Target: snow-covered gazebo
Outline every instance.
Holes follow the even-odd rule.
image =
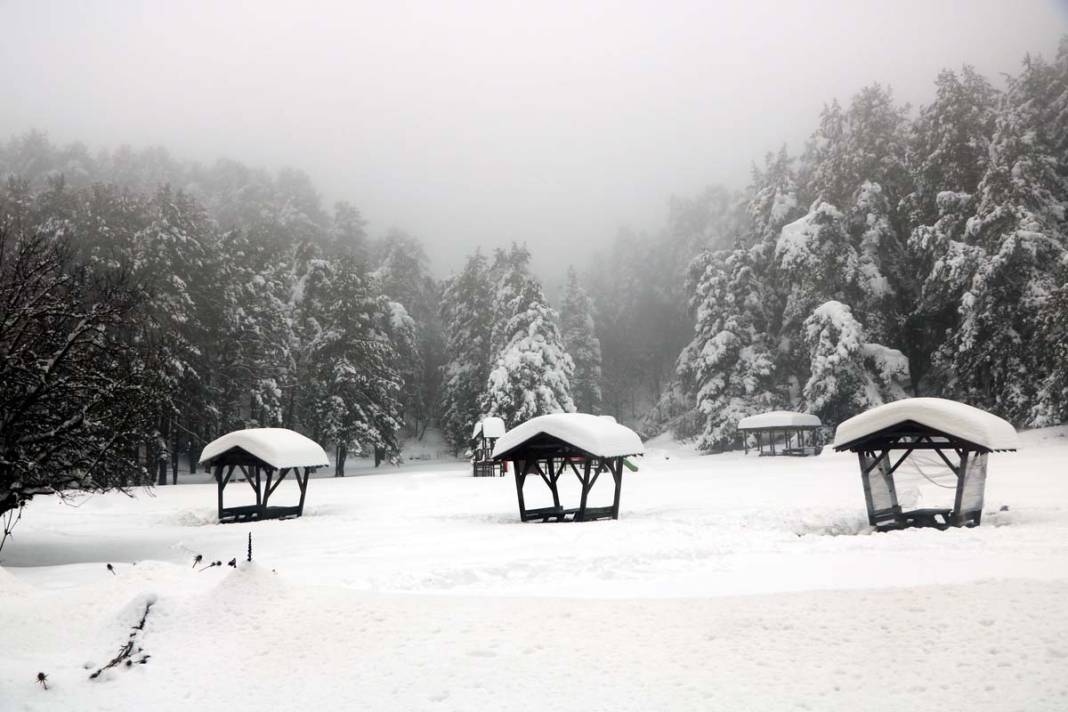
[[[209,443],[201,453],[200,464],[211,467],[217,483],[218,493],[218,516],[220,521],[232,521],[301,516],[303,509],[309,476],[317,467],[329,465],[325,451],[317,443],[294,431],[281,428],[257,428],[231,432]],[[224,503],[224,490],[235,470],[240,469],[255,494],[257,504],[225,508]],[[291,471],[301,493],[297,506],[268,506],[268,499]]]
[[[749,450],[748,434],[754,435],[760,455],[781,455],[804,456],[820,454],[821,446],[819,439],[820,418],[811,414],[780,410],[749,416],[739,421],[737,429],[741,433],[746,454]],[[782,437],[783,447],[777,450],[776,445],[776,437]],[[769,449],[765,453],[765,443]]]
[[[1017,433],[1010,423],[992,414],[962,403],[938,398],[911,398],[885,404],[850,418],[837,427],[834,442],[835,451],[849,450],[858,453],[862,480],[870,524],[880,529],[896,529],[915,526],[928,526],[944,529],[950,526],[979,526],[981,518],[989,452],[1014,451],[1019,447]],[[933,451],[956,476],[955,499],[953,509],[922,509],[903,512],[898,502],[893,474],[914,451]],[[902,454],[892,463],[890,454],[899,450]]]
[[[623,468],[635,469],[624,458],[643,454],[644,448],[640,438],[634,431],[607,418],[583,413],[560,413],[536,417],[510,430],[496,442],[492,459],[497,462],[512,461],[515,477],[521,521],[535,520],[584,521],[605,518],[618,519]],[[528,474],[537,474],[549,488],[553,501],[553,506],[528,510],[524,501],[524,484]],[[557,483],[565,469],[570,469],[578,479],[581,489],[580,502],[577,508],[562,508]],[[604,471],[610,472],[614,482],[614,496],[611,506],[588,507],[589,492]]]
[[[503,465],[494,463],[492,459],[493,448],[496,441],[506,433],[505,423],[500,417],[491,416],[483,419],[476,423],[472,432],[471,445],[473,472],[474,477],[504,475]]]

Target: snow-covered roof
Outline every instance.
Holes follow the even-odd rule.
[[[281,428],[257,428],[235,431],[222,436],[208,444],[202,452],[199,463],[205,463],[233,448],[240,448],[275,468],[302,467],[316,467],[329,465],[324,449],[310,439],[292,430]]]
[[[817,416],[810,414],[780,410],[749,416],[740,420],[737,427],[741,430],[773,428],[816,427],[821,426],[821,421]]]
[[[482,420],[475,424],[472,435],[472,439],[482,436],[489,438],[500,438],[505,434],[506,428],[503,419],[495,416],[490,416]]]
[[[839,425],[835,433],[834,448],[840,448],[891,426],[907,421],[912,421],[990,450],[1014,450],[1018,448],[1018,436],[1013,426],[1005,420],[980,409],[959,402],[938,398],[924,398],[903,399],[879,406],[850,418]]]
[[[496,442],[493,453],[494,457],[504,454],[526,441],[543,433],[568,443],[577,448],[597,457],[614,457],[641,454],[645,451],[640,437],[632,430],[613,421],[599,416],[581,413],[559,413],[535,417],[510,430]]]

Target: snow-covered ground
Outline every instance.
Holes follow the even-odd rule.
[[[353,477],[313,479],[303,519],[248,524],[215,525],[215,491],[210,483],[165,487],[130,498],[118,493],[85,498],[75,507],[47,497],[33,501],[0,558],[0,710],[250,710],[254,709],[531,710],[558,706],[596,710],[892,710],[962,706],[984,710],[1068,710],[1068,427],[1024,433],[1020,453],[992,455],[983,527],[970,530],[869,533],[854,456],[829,453],[805,459],[697,455],[665,439],[650,441],[638,473],[625,473],[620,521],[557,524],[519,523],[512,478],[471,478],[465,464],[421,459]],[[150,658],[145,665],[114,669],[89,682],[89,674],[114,656],[152,601],[138,644]],[[952,492],[902,469],[898,491],[905,505],[951,503]],[[243,559],[250,530],[254,563],[194,571],[193,554],[212,560]],[[296,488],[286,482],[271,500],[281,504]],[[244,486],[234,482],[226,491],[236,504]],[[48,691],[35,682],[38,671],[48,673]]]

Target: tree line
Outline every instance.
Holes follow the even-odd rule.
[[[335,449],[335,474],[344,474],[346,459],[354,452],[380,461],[398,457],[402,436],[421,432],[433,418],[441,336],[436,317],[437,289],[418,241],[397,230],[370,241],[358,211],[345,202],[326,212],[303,174],[284,170],[275,177],[225,161],[210,169],[177,163],[158,151],[132,152],[126,149],[93,157],[76,145],[59,149],[33,132],[0,146],[0,353],[0,513],[11,512],[36,493],[66,488],[94,489],[176,481],[182,458],[194,469],[201,447],[220,434],[244,427],[277,426],[294,428]]]
[[[444,282],[434,279],[420,241],[397,229],[371,240],[358,209],[344,201],[327,210],[304,173],[286,169],[274,175],[225,160],[208,167],[176,161],[159,149],[91,153],[79,144],[58,147],[35,131],[0,144],[0,480],[0,513],[10,518],[34,493],[176,482],[183,459],[192,471],[205,443],[240,427],[291,427],[334,449],[335,474],[342,475],[350,454],[395,461],[405,437],[418,438],[440,422],[456,452],[465,450],[472,424],[482,415],[501,414],[512,424],[544,412],[598,407],[599,359],[590,306],[573,273],[565,299],[563,324],[530,271],[525,247],[497,251],[491,264],[477,252],[463,271]],[[467,355],[478,354],[465,376]]]
[[[742,417],[780,407],[814,413],[831,425],[872,406],[910,394],[949,397],[987,409],[1020,426],[1037,427],[1068,421],[1068,38],[1052,62],[1030,55],[1000,91],[971,67],[938,75],[934,100],[912,117],[885,86],[864,87],[846,106],[827,104],[803,153],[796,159],[783,150],[767,157],[744,194],[729,202],[710,244],[689,263],[686,280],[693,329],[675,364],[675,377],[645,421],[651,431],[668,427],[714,451],[734,447],[736,424]]]
[[[946,395],[990,410],[1022,426],[1068,421],[1068,77],[1068,40],[1052,61],[1030,56],[1000,90],[968,66],[938,75],[934,100],[914,114],[881,85],[865,87],[845,106],[831,102],[799,157],[782,150],[767,156],[744,192],[717,187],[669,202],[666,228],[651,235],[624,230],[586,266],[568,270],[561,298],[552,301],[530,269],[526,246],[472,253],[457,274],[435,280],[418,239],[396,229],[372,240],[356,206],[342,201],[327,209],[306,174],[288,168],[273,174],[226,160],[207,166],[175,160],[161,149],[91,152],[79,143],[57,147],[36,131],[0,144],[0,486],[7,513],[34,494],[69,484],[90,489],[176,479],[182,456],[194,463],[203,444],[229,430],[258,426],[290,426],[333,448],[338,475],[352,454],[397,459],[402,441],[437,425],[457,454],[465,450],[473,423],[485,415],[501,415],[510,426],[541,413],[576,410],[610,414],[651,434],[669,428],[711,450],[731,448],[738,419],[773,408],[806,409],[831,424],[873,405],[910,394]]]

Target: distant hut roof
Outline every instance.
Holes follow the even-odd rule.
[[[480,437],[493,438],[500,438],[505,434],[506,430],[505,423],[501,417],[491,416],[487,417],[475,424],[472,434],[472,439]]]
[[[1017,450],[1018,438],[1015,428],[1005,420],[985,411],[959,402],[938,398],[911,398],[888,403],[852,417],[839,425],[835,433],[834,446],[835,450],[844,450],[886,430],[905,423],[914,423],[943,435],[963,440],[985,450]]]
[[[640,437],[632,430],[609,419],[590,414],[576,413],[559,413],[536,417],[508,431],[496,442],[493,453],[494,459],[502,459],[512,451],[518,449],[524,444],[541,436],[546,436],[562,442],[591,456],[605,458],[642,454],[644,450]]]
[[[739,421],[737,428],[741,430],[804,428],[820,427],[821,421],[817,416],[810,414],[779,410],[746,417]]]
[[[328,466],[329,462],[326,454],[322,447],[310,439],[292,430],[281,428],[257,428],[235,431],[222,436],[208,444],[201,453],[200,464],[209,463],[235,448],[243,450],[273,468],[310,467]]]

